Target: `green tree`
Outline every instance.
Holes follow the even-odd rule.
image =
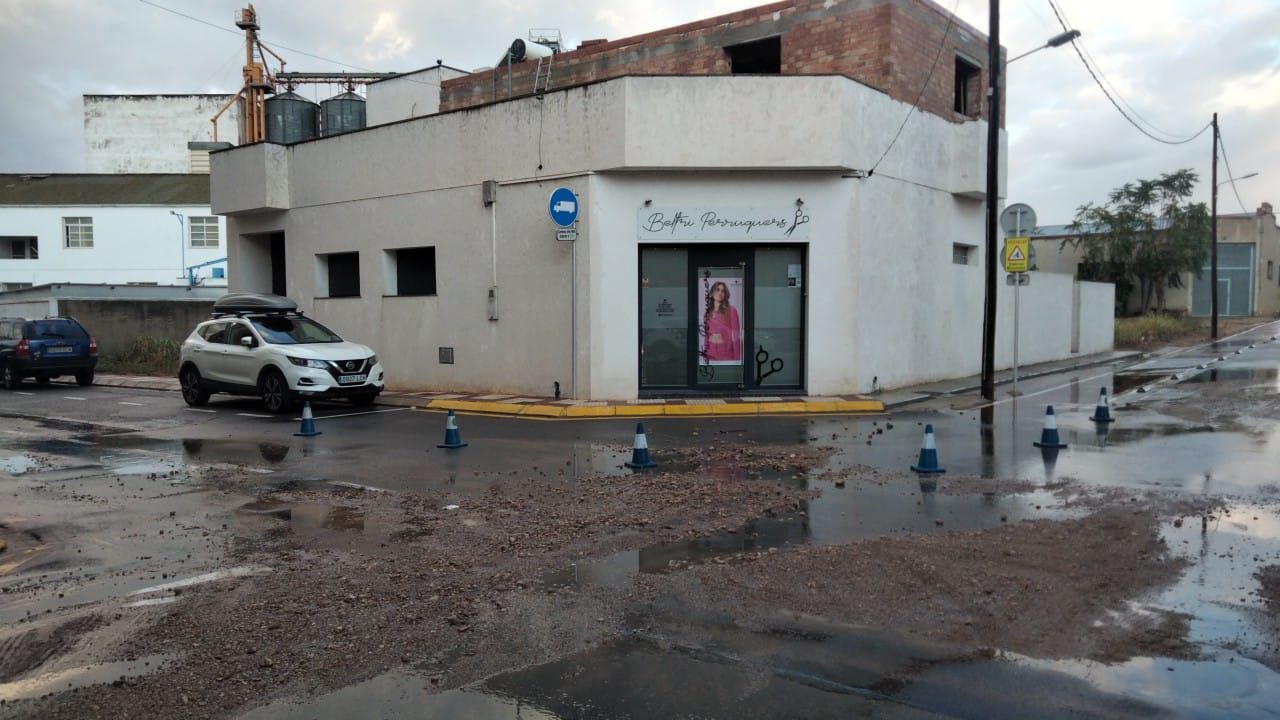
[[[1152,180],[1137,180],[1112,191],[1104,205],[1089,203],[1079,207],[1070,229],[1079,234],[1062,242],[1083,249],[1082,277],[1116,282],[1118,306],[1126,307],[1129,293],[1135,288],[1139,293],[1141,312],[1148,312],[1154,296],[1158,310],[1165,310],[1164,291],[1170,277],[1187,272],[1198,273],[1209,256],[1211,227],[1209,212],[1205,204],[1187,202],[1199,177],[1191,169],[1183,169]]]

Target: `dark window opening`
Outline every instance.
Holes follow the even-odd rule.
[[[436,295],[436,284],[435,247],[416,247],[388,251],[395,268],[396,286],[390,294],[403,296],[424,295]]]
[[[732,74],[781,74],[781,42],[780,35],[760,40],[726,47],[725,51],[728,58]]]
[[[956,57],[955,62],[954,99],[954,111],[969,117],[977,117],[980,113],[980,107],[978,102],[981,73],[981,69],[960,57]]]
[[[0,257],[7,259],[38,259],[38,242],[36,237],[4,237],[0,243]]]
[[[330,254],[326,256],[328,268],[328,297],[332,298],[353,297],[360,297],[359,252],[347,252]]]

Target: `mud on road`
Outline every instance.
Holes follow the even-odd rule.
[[[225,523],[222,566],[246,569],[238,575],[152,595],[156,605],[121,609],[11,640],[5,672],[17,678],[76,643],[75,633],[121,622],[129,633],[95,631],[94,660],[120,664],[164,657],[161,667],[46,697],[12,701],[0,706],[1,717],[234,717],[277,699],[314,696],[401,668],[420,673],[442,692],[509,670],[544,663],[640,632],[697,638],[686,617],[713,614],[750,629],[777,615],[818,616],[972,648],[1006,648],[1037,657],[1087,656],[1116,662],[1136,654],[1191,655],[1182,615],[1130,613],[1128,603],[1176,578],[1183,565],[1170,557],[1157,531],[1158,514],[1119,498],[1093,502],[1104,509],[1078,520],[1018,522],[985,530],[907,535],[822,547],[786,543],[765,548],[755,541],[753,521],[802,516],[812,496],[836,489],[807,490],[800,478],[825,462],[828,452],[791,446],[713,447],[672,453],[662,459],[673,471],[566,480],[535,471],[486,486],[399,493],[274,480],[270,490],[241,498],[209,524]],[[732,551],[692,560],[671,559],[658,569],[614,582],[575,582],[576,567],[614,553],[725,542]],[[843,483],[916,484],[916,479],[855,468],[822,477]],[[949,493],[1023,491],[1024,484],[995,485],[957,480],[943,483]],[[231,474],[215,481],[227,502],[260,483]]]

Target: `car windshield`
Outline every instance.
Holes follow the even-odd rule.
[[[52,319],[48,320],[29,321],[24,328],[24,336],[30,339],[64,339],[81,340],[86,339],[85,333],[79,325],[69,320],[61,320]]]
[[[294,316],[265,316],[251,318],[251,322],[261,335],[264,341],[271,344],[302,344],[343,342],[339,336],[318,323],[304,317]]]

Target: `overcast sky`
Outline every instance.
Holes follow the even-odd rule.
[[[0,67],[6,67],[5,100],[0,106],[0,171],[83,171],[82,94],[232,92],[238,87],[243,47],[232,22],[239,0],[157,0],[153,2],[219,25],[231,33],[186,19],[137,0],[0,0]],[[1195,133],[1218,111],[1231,167],[1237,177],[1255,171],[1259,176],[1238,183],[1239,196],[1250,213],[1263,201],[1280,201],[1280,0],[1057,0],[1105,76],[1138,115],[1175,140]],[[258,0],[263,41],[281,51],[294,71],[369,69],[398,72],[443,62],[466,70],[493,64],[513,38],[525,36],[530,28],[559,28],[569,48],[586,38],[619,38],[761,4],[742,0],[591,0],[587,2],[524,0]],[[1143,137],[1111,106],[1069,47],[1042,51],[1009,66],[1010,202],[1027,202],[1037,209],[1041,224],[1068,222],[1080,203],[1104,200],[1107,191],[1125,182],[1190,166],[1203,176],[1198,199],[1208,199],[1211,142],[1207,133],[1188,145],[1170,146]],[[1061,31],[1047,0],[1003,0],[1002,40],[1012,58]],[[958,0],[958,15],[984,32],[987,26],[987,0]],[[1221,187],[1220,211],[1242,211],[1229,184]],[[283,46],[339,62],[326,62],[285,50]],[[939,0],[949,9],[957,0]]]

